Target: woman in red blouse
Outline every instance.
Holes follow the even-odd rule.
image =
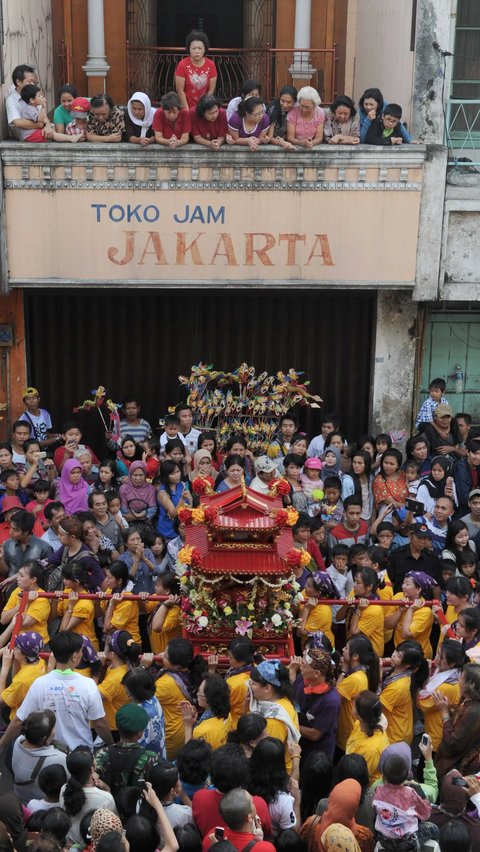
[[[202,31],[192,30],[186,38],[186,50],[189,55],[180,61],[175,72],[175,87],[180,99],[182,109],[192,109],[204,94],[214,95],[217,79],[217,72],[214,62],[205,56],[209,48],[209,39]]]

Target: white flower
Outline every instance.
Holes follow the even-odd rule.
[[[277,613],[276,613],[272,615],[271,620],[272,624],[276,627],[280,626],[282,623],[282,616]]]
[[[208,617],[206,616],[200,616],[197,622],[199,627],[203,628],[207,626],[209,622]]]

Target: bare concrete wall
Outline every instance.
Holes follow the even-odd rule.
[[[404,112],[404,120],[411,124],[411,109],[413,82],[414,55],[410,50],[411,18],[412,0],[356,0],[356,31],[354,92],[357,100],[366,88],[379,87],[388,101],[401,104]]]
[[[443,58],[439,50],[433,46],[435,42],[442,50],[452,51],[451,42],[452,0],[418,0],[417,16],[415,64],[412,122],[413,120],[413,133],[427,143],[444,144],[444,109],[442,98],[448,98],[450,91],[451,57]]]
[[[417,304],[413,302],[410,294],[403,292],[379,292],[377,294],[377,314],[371,425],[373,434],[385,431],[386,426],[405,431],[410,434],[414,385],[415,365]]]
[[[2,4],[4,29],[3,62],[5,81],[0,90],[0,108],[2,136],[5,136],[5,121],[4,100],[12,88],[11,75],[13,68],[19,64],[25,63],[33,65],[37,71],[40,83],[45,92],[49,110],[56,105],[53,89],[53,57],[51,0],[0,0]]]

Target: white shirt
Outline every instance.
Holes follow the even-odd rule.
[[[308,447],[307,452],[307,457],[315,457],[320,458],[324,451],[325,438],[320,434],[312,439]]]
[[[192,427],[187,434],[184,434],[179,431],[178,436],[183,442],[187,449],[190,456],[193,456],[197,449],[198,445],[198,440],[202,432]]]
[[[7,121],[10,126],[13,121],[21,118],[18,104],[21,99],[20,93],[15,89],[6,97],[5,104],[7,115]]]
[[[71,826],[66,837],[71,843],[81,844],[83,840],[80,830],[80,824],[83,817],[91,810],[106,809],[111,811],[118,816],[118,814],[114,799],[110,793],[99,788],[95,787],[82,787],[87,800],[81,809],[72,819]],[[60,806],[64,809],[64,796],[65,784],[60,791]]]
[[[93,740],[90,725],[91,721],[104,718],[105,713],[101,696],[95,681],[73,672],[68,674],[55,670],[33,681],[23,702],[17,712],[17,718],[22,722],[33,712],[50,709],[56,713],[56,736],[59,741],[65,743],[71,750],[81,745],[91,748]]]
[[[60,540],[51,527],[41,536],[41,540],[44,541],[51,546],[54,552],[59,549],[62,545]]]

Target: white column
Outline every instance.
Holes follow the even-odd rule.
[[[104,9],[104,5],[103,0],[88,0],[88,50],[87,61],[83,68],[88,77],[106,77],[106,76],[111,67],[107,64],[105,50]]]
[[[294,42],[294,49],[300,51],[300,50],[307,51],[311,48],[311,0],[296,0]],[[301,53],[299,52],[294,54],[294,60],[292,65],[289,70],[293,78],[309,79],[314,71],[310,61],[310,55],[306,52]]]

